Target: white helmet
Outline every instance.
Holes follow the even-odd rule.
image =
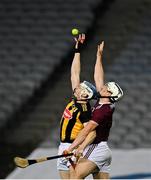
[[[84,90],[82,91],[86,91],[87,96],[86,99],[94,99],[96,97],[97,93],[97,91],[94,85],[86,81],[82,81],[84,82],[80,83],[80,87]]]
[[[121,97],[122,99],[123,93],[123,91],[117,83],[113,82],[109,82],[105,84],[107,87],[108,91],[109,91],[113,94],[110,96],[110,100],[113,102],[115,102],[118,101]]]

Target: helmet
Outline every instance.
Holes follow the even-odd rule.
[[[123,91],[117,83],[113,82],[109,82],[105,84],[107,87],[108,91],[109,91],[113,94],[110,96],[110,100],[113,102],[115,102],[119,100],[123,95]]]
[[[95,98],[97,95],[97,91],[94,85],[89,82],[85,81],[84,80],[81,84],[80,82],[80,87],[85,91],[86,90],[87,95],[86,99],[95,99]]]

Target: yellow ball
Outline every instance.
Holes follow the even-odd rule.
[[[79,30],[75,28],[73,29],[72,30],[72,35],[78,35],[79,34]]]

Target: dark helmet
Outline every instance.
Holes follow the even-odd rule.
[[[97,95],[97,91],[95,86],[89,82],[87,81],[82,81],[84,82],[80,83],[80,87],[84,90],[86,91],[84,92],[88,94],[87,95],[86,99],[90,100],[91,99],[95,99]]]

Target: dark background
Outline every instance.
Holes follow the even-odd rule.
[[[105,47],[103,57],[106,81],[113,80],[119,83],[124,90],[124,99],[117,104],[117,109],[115,113],[113,126],[111,132],[109,143],[112,149],[124,149],[151,148],[151,122],[151,104],[150,100],[151,78],[151,20],[151,0],[145,0],[79,0],[1,0],[0,3],[0,102],[0,178],[5,178],[14,168],[13,158],[16,156],[27,156],[39,145],[44,146],[57,147],[59,142],[59,122],[65,105],[68,101],[72,94],[70,80],[70,67],[73,56],[73,49],[74,41],[71,32],[71,28],[78,28],[80,32],[86,34],[86,45],[82,52],[81,59],[82,65],[81,80],[87,80],[93,82],[93,70],[95,61],[97,45],[103,40],[105,41]]]

